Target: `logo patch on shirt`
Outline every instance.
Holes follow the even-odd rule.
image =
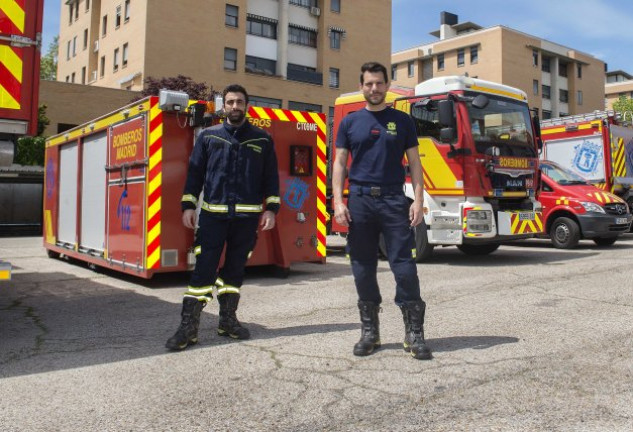
[[[387,124],[387,133],[388,133],[392,135],[397,135],[396,127],[396,123],[394,122],[390,122],[388,123]]]

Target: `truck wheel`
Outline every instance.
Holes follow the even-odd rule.
[[[558,217],[551,226],[549,233],[551,240],[555,248],[562,249],[571,249],[576,247],[580,239],[580,230],[578,224],[572,219],[565,217]]]
[[[480,256],[487,255],[492,253],[498,249],[500,244],[489,244],[476,245],[468,244],[463,244],[457,246],[460,251],[468,255],[475,256]]]
[[[614,244],[617,240],[617,237],[605,237],[601,238],[594,238],[593,240],[597,246],[610,246]]]
[[[57,252],[53,251],[49,249],[47,251],[47,255],[49,258],[56,259],[60,257],[60,254]]]
[[[416,262],[421,263],[427,261],[431,256],[435,245],[433,245],[428,243],[427,228],[424,221],[414,228],[414,233],[416,249]],[[382,258],[388,258],[386,244],[383,236],[381,232],[379,240],[379,256]]]

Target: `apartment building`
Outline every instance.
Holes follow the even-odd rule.
[[[358,89],[359,66],[370,59],[389,64],[391,33],[391,0],[375,0],[362,2],[363,20],[358,19],[358,2],[346,0],[66,0],[62,2],[58,64],[58,81],[122,89],[141,90],[146,77],[158,78],[185,75],[198,82],[204,82],[219,91],[229,83],[239,83],[245,86],[251,95],[252,103],[261,106],[329,112],[337,95]]]
[[[613,109],[613,103],[623,96],[627,98],[633,98],[633,77],[628,73],[621,70],[608,71],[606,75],[605,94],[605,108],[609,110]]]
[[[440,39],[435,42],[392,53],[391,60],[392,67],[391,71],[393,84],[411,87],[424,80],[434,77],[452,75],[465,75],[498,82],[525,90],[532,108],[538,108],[541,118],[556,117],[604,109],[605,63],[591,55],[500,25],[484,28],[472,22],[458,23],[458,16],[447,12],[441,12],[440,28],[430,33]]]

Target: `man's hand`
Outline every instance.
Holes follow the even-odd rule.
[[[186,228],[195,229],[197,223],[196,218],[196,211],[192,209],[188,209],[183,212],[182,217],[182,222],[183,224]]]
[[[409,212],[409,217],[411,222],[410,227],[414,227],[420,224],[423,220],[423,213],[422,202],[414,200],[410,207]]]
[[[270,230],[271,229],[275,227],[275,213],[267,210],[262,215],[260,225],[262,227],[262,231]]]
[[[334,217],[337,223],[342,226],[349,227],[349,223],[351,222],[351,216],[347,207],[344,203],[340,202],[334,204]]]

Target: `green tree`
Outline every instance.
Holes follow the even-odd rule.
[[[633,99],[622,95],[618,100],[613,103],[613,109],[622,115],[626,112],[627,113],[627,119],[633,116]]]
[[[18,139],[16,148],[14,161],[16,164],[32,166],[43,166],[45,157],[45,143],[46,137],[42,135],[46,127],[50,122],[46,115],[47,106],[43,104],[38,107],[38,136],[32,137],[23,137]]]
[[[149,96],[158,96],[161,89],[173,90],[186,92],[190,99],[205,100],[213,100],[213,88],[204,83],[197,83],[187,76],[179,75],[175,77],[154,78],[150,76],[144,80],[145,86],[141,93],[141,98]]]
[[[55,81],[57,76],[58,44],[59,46],[59,36],[55,36],[53,40],[49,45],[48,50],[46,54],[41,56],[40,63],[40,78],[44,80],[48,80]]]

